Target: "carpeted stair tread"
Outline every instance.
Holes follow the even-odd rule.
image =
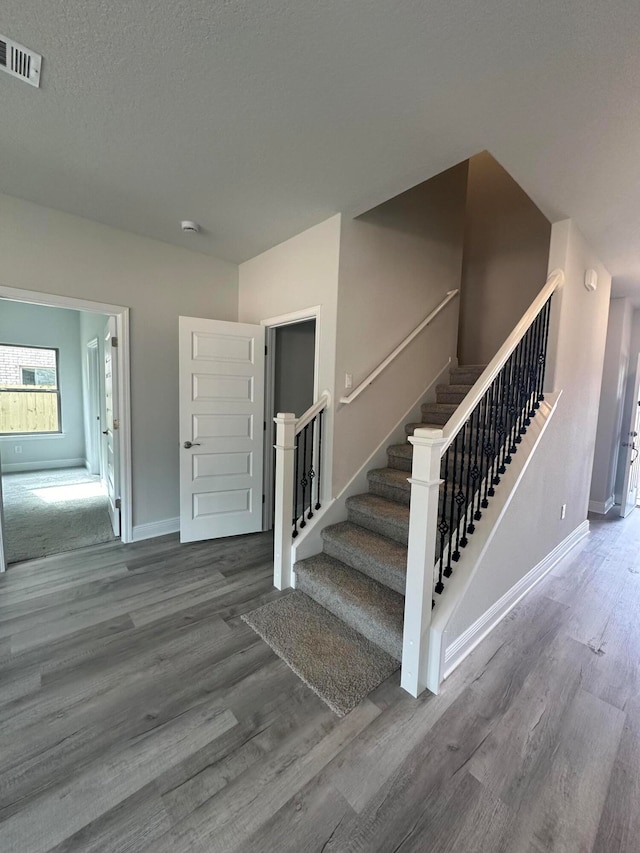
[[[445,425],[458,408],[458,404],[454,403],[426,403],[421,406],[422,416],[424,422]]]
[[[410,504],[411,486],[408,481],[406,472],[386,466],[386,468],[370,470],[367,475],[369,486],[369,491],[380,496],[406,504]]]
[[[300,591],[296,590],[241,617],[305,683],[339,716],[343,716],[355,707],[374,689],[399,668],[398,661]]]
[[[392,539],[406,546],[408,541],[409,519],[409,506],[369,493],[349,497],[346,501],[349,520],[374,532]]]
[[[474,384],[484,371],[486,369],[486,365],[462,365],[450,370],[450,378],[451,384]]]
[[[296,587],[334,615],[396,659],[401,660],[404,604],[404,596],[322,552],[295,564]]]
[[[406,579],[407,548],[395,541],[347,521],[326,527],[321,533],[324,553],[367,575],[382,584],[403,595],[405,591]]]
[[[451,403],[459,405],[464,399],[473,386],[468,384],[441,384],[436,387],[437,402],[442,403]]]

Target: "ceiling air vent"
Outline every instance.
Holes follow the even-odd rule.
[[[40,86],[40,73],[42,57],[38,54],[4,36],[0,35],[0,69],[36,87]]]

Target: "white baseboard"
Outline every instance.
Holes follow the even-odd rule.
[[[2,473],[11,473],[58,469],[82,467],[85,467],[85,458],[69,458],[71,459],[52,460],[35,462],[2,463]]]
[[[589,501],[589,511],[592,512],[604,515],[608,513],[611,508],[615,505],[615,500],[613,495],[608,498],[606,502]]]
[[[589,523],[586,519],[522,578],[504,595],[446,649],[445,656],[445,678],[449,676],[453,671],[537,583],[563,559],[567,556],[570,552],[589,532]]]
[[[149,539],[178,532],[180,528],[180,518],[172,518],[140,525],[133,525],[132,541],[135,542]]]

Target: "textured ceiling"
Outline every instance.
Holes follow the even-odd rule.
[[[234,260],[244,260],[336,212],[359,213],[485,148],[492,152],[551,219],[572,215],[618,278],[619,293],[640,284],[640,64],[638,60],[639,0],[463,0],[260,0],[144,0],[68,0],[46,4],[38,0],[3,0],[0,10],[0,32],[43,54],[42,86],[39,90],[0,74],[0,191],[125,229]],[[183,237],[177,225],[183,217],[199,220],[205,231],[196,237]]]

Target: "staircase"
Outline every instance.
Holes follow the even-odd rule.
[[[402,655],[403,620],[409,522],[410,485],[407,478],[411,471],[413,446],[407,442],[387,448],[388,467],[370,471],[368,475],[369,492],[347,498],[348,520],[328,527],[322,531],[323,552],[295,563],[296,587],[400,662]],[[422,405],[422,423],[408,423],[405,428],[407,436],[413,435],[415,428],[429,426],[441,428],[456,410],[486,366],[471,365],[451,369],[449,384],[438,385],[436,402]]]

